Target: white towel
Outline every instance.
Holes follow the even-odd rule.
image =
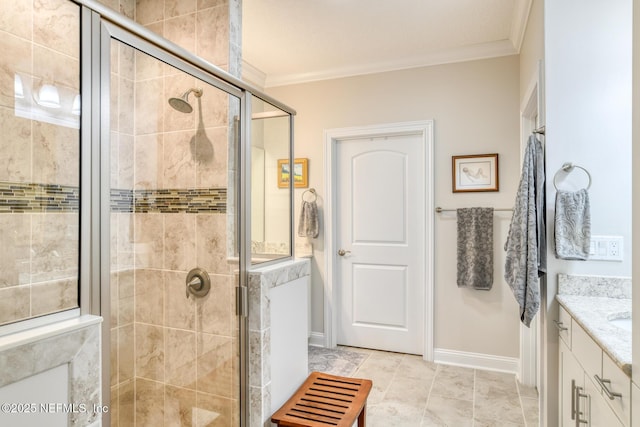
[[[300,214],[298,228],[298,236],[305,237],[317,238],[319,234],[319,230],[318,209],[315,201],[308,202],[303,200]]]
[[[590,207],[588,193],[585,188],[576,192],[560,191],[556,192],[555,219],[555,241],[556,257],[561,259],[574,260],[584,260],[588,259],[590,247]]]

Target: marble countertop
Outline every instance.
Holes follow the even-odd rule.
[[[557,294],[556,299],[579,324],[628,376],[631,376],[632,350],[632,332],[617,327],[610,323],[609,319],[616,318],[631,318],[632,300],[625,298],[614,298],[599,296],[592,296]]]

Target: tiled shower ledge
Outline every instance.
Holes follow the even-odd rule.
[[[84,315],[71,319],[57,322],[30,329],[0,337],[0,352],[8,350],[12,348],[28,344],[73,331],[91,326],[102,322],[102,317],[90,315]]]
[[[102,318],[98,316],[86,315],[57,322],[14,333],[0,338],[0,364],[3,368],[3,373],[0,377],[0,388],[28,378],[64,364],[69,364],[69,403],[85,404],[87,408],[95,408],[102,403],[101,392],[101,326]],[[100,425],[100,413],[89,410],[69,413],[68,424],[73,427]]]
[[[249,272],[249,371],[250,385],[249,389],[250,427],[263,427],[271,425],[269,421],[271,413],[271,330],[270,290],[275,287],[280,286],[300,278],[310,275],[310,260],[306,258],[289,260],[265,266],[255,266]]]

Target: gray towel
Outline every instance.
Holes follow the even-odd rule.
[[[466,208],[457,210],[457,286],[483,290],[490,290],[493,283],[493,208]]]
[[[571,260],[584,260],[588,259],[590,247],[590,210],[588,193],[585,188],[576,192],[560,191],[556,192],[555,219],[555,246],[557,258]]]
[[[298,228],[298,236],[303,237],[309,237],[316,238],[319,234],[319,226],[317,205],[315,201],[308,202],[303,200],[300,214]]]
[[[525,153],[521,178],[518,189],[512,218],[505,247],[506,254],[505,265],[505,279],[511,289],[520,308],[521,320],[524,325],[529,327],[531,321],[539,309],[540,303],[540,290],[539,277],[546,272],[546,244],[544,216],[544,185],[545,179],[543,150],[540,142],[533,134],[529,139]]]

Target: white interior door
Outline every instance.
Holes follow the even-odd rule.
[[[426,266],[425,251],[425,149],[421,136],[413,134],[371,138],[338,140],[336,150],[336,210],[337,283],[338,301],[338,321],[337,344],[416,354],[422,354],[424,349],[425,289]]]

